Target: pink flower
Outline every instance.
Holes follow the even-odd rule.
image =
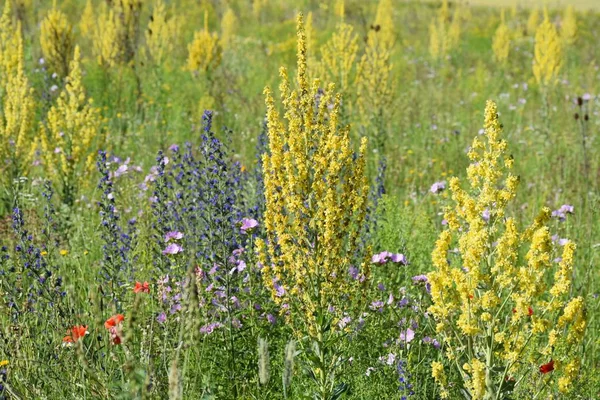
[[[254,219],[243,218],[241,221],[241,225],[240,229],[243,234],[246,234],[248,230],[249,231],[253,230],[255,228],[259,225],[258,222]]]
[[[162,253],[165,255],[174,255],[179,253],[183,251],[183,248],[179,245],[175,243],[170,243],[163,251]]]
[[[169,242],[171,240],[178,240],[182,239],[184,235],[181,232],[177,231],[169,231],[165,236],[165,242]]]
[[[414,331],[411,329],[409,328],[405,331],[400,333],[400,341],[407,343],[411,342],[414,339],[415,335]]]

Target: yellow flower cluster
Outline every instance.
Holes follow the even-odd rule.
[[[567,44],[573,44],[577,40],[578,30],[577,21],[575,11],[573,6],[569,5],[565,10],[561,26],[561,30],[560,32],[563,39]]]
[[[546,86],[555,83],[562,64],[563,52],[562,46],[556,28],[549,19],[547,12],[545,12],[545,17],[543,23],[536,29],[534,54],[533,73],[538,84]]]
[[[63,77],[67,76],[69,69],[70,58],[73,52],[74,40],[72,27],[68,21],[67,16],[55,7],[53,7],[41,24],[40,31],[40,43],[43,55],[52,72],[56,72],[59,76]]]
[[[433,59],[443,59],[449,53],[457,48],[460,42],[461,30],[461,19],[459,9],[456,9],[454,13],[451,21],[448,26],[449,16],[449,11],[444,9],[444,4],[448,5],[444,2],[437,18],[434,18],[429,27],[429,32],[430,36],[429,43],[429,53]],[[448,18],[444,17],[448,14]]]
[[[15,70],[22,61],[22,49],[19,53],[19,47],[22,47],[22,43],[21,28],[20,24],[15,26],[12,21],[11,1],[6,1],[0,21],[0,77],[3,81],[7,80],[10,72]]]
[[[73,203],[79,186],[86,180],[88,173],[93,169],[95,153],[93,145],[99,133],[99,113],[92,105],[91,99],[87,101],[82,82],[82,73],[80,65],[80,49],[76,46],[70,72],[66,80],[66,85],[53,107],[48,112],[46,124],[41,124],[40,140],[45,160],[45,167],[49,176],[53,179],[55,186],[62,188],[63,202],[69,205]]]
[[[474,398],[481,399],[484,397],[485,393],[486,385],[485,387],[486,371],[485,373],[486,365],[480,360],[476,358],[472,359],[470,364],[465,364],[462,369],[470,375],[467,385]]]
[[[205,72],[210,72],[219,66],[221,62],[222,53],[222,49],[217,33],[210,33],[208,27],[208,15],[205,11],[204,20],[204,29],[200,31],[195,32],[193,41],[188,46],[188,52],[187,67],[189,71],[196,72],[202,71]]]
[[[343,23],[339,24],[337,29],[330,40],[321,48],[323,66],[328,80],[336,84],[343,94],[347,92],[350,86],[350,76],[351,72],[354,67],[358,49],[358,35],[354,33],[353,26]]]
[[[539,19],[540,19],[539,14],[539,9],[535,8],[533,8],[530,13],[527,23],[527,32],[530,36],[535,34],[540,22]]]
[[[432,376],[437,384],[441,389],[440,396],[443,400],[449,397],[449,393],[446,388],[447,384],[447,377],[446,377],[443,364],[435,360],[432,364]]]
[[[32,129],[35,117],[35,105],[33,89],[30,85],[23,68],[23,42],[19,25],[15,28],[13,35],[5,35],[5,29],[10,29],[10,19],[5,19],[6,13],[0,22],[0,43],[2,51],[0,56],[3,62],[1,67],[3,79],[2,84],[1,99],[2,107],[0,115],[0,160],[2,160],[2,182],[7,188],[11,185],[13,180],[27,174],[35,148],[31,146],[32,140]],[[16,57],[17,64],[13,65]],[[11,55],[4,52],[11,52]]]
[[[336,0],[333,7],[333,12],[335,17],[342,21],[344,20],[345,16],[345,1],[343,0]]]
[[[152,15],[145,34],[146,38],[146,45],[150,56],[156,65],[163,65],[169,58],[175,47],[175,40],[178,34],[178,20],[174,17],[168,18],[167,15],[166,7],[162,0],[157,0],[154,7]]]
[[[396,91],[396,82],[391,61],[391,50],[375,44],[368,44],[357,68],[356,87],[356,98],[362,125],[375,131],[371,134],[375,139],[377,148],[382,149],[387,131],[386,127],[381,125],[388,123],[391,119],[394,108],[393,104]]]
[[[372,48],[380,46],[385,50],[389,50],[393,47],[396,40],[396,34],[394,28],[395,25],[393,20],[394,8],[391,0],[380,0],[378,4],[375,20],[371,29],[368,34],[367,41],[368,47]]]
[[[237,29],[238,23],[238,19],[233,10],[229,6],[223,16],[221,22],[221,42],[224,49],[230,48]]]
[[[340,128],[339,115],[341,96],[335,93],[333,84],[329,85],[323,94],[319,93],[320,83],[317,79],[310,85],[307,76],[307,54],[303,18],[299,14],[297,24],[298,40],[296,89],[291,88],[286,69],[281,69],[280,97],[285,111],[283,118],[279,115],[270,88],[265,89],[270,153],[263,155],[266,208],[264,220],[268,241],[258,241],[257,246],[263,268],[264,281],[276,302],[293,305],[288,319],[296,333],[314,338],[323,334],[318,315],[324,313],[330,306],[336,315],[347,308],[343,305],[359,296],[360,282],[348,278],[348,267],[355,250],[361,224],[365,217],[368,188],[365,167],[366,138],[362,140],[357,156],[350,146],[349,127]],[[337,324],[331,324],[331,331],[338,330]]]
[[[510,172],[514,161],[507,153],[507,142],[501,138],[502,130],[495,103],[489,101],[485,107],[485,141],[476,136],[468,153],[471,163],[467,170],[470,190],[462,189],[458,178],[452,178],[449,183],[454,205],[444,212],[449,227],[441,233],[432,254],[433,271],[428,275],[433,303],[429,310],[436,320],[438,332],[443,336],[448,347],[448,358],[462,362],[461,374],[473,399],[482,399],[499,390],[506,376],[527,375],[537,371],[538,367],[534,362],[542,357],[551,357],[560,365],[572,362],[574,349],[582,341],[586,326],[584,301],[581,297],[569,301],[575,244],[569,241],[565,246],[551,288],[547,283],[552,274],[554,248],[549,229],[545,225],[550,216],[550,210],[545,208],[528,229],[520,234],[513,218],[506,216],[506,207],[516,193],[518,178]],[[574,374],[565,371],[561,372],[564,388],[568,387],[565,380]],[[458,257],[450,256],[450,249],[458,244]],[[519,256],[528,243],[529,247],[522,262]],[[498,370],[504,371],[504,375],[493,375]],[[554,324],[558,329],[548,331]]]
[[[94,35],[96,21],[94,17],[94,10],[92,1],[88,0],[85,7],[80,20],[79,27],[81,35],[86,38],[90,38]]]
[[[502,12],[501,22],[496,31],[493,38],[492,47],[496,61],[501,64],[507,64],[510,48],[511,34],[509,29],[505,22],[504,17],[504,12]]]
[[[99,64],[106,68],[121,64],[129,63],[133,58],[137,47],[139,19],[141,14],[142,2],[138,0],[119,0],[110,3],[102,8],[97,18],[93,40],[93,50]]]

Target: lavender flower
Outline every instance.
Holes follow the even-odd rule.
[[[243,218],[241,221],[241,225],[240,229],[243,234],[246,234],[251,231],[258,226],[258,222],[254,219]]]
[[[574,208],[572,205],[564,204],[559,209],[552,211],[552,217],[558,218],[557,219],[562,222],[566,220],[568,214],[573,214],[574,212]]]
[[[409,328],[404,331],[400,333],[400,341],[404,343],[410,343],[415,337],[415,332],[410,328]]]
[[[399,253],[392,253],[387,251],[383,251],[382,253],[376,254],[372,256],[371,262],[375,264],[385,264],[390,261],[394,263],[398,263],[402,265],[407,265],[408,263],[406,258],[403,254]]]
[[[171,240],[178,240],[182,239],[184,235],[181,232],[177,231],[169,231],[165,236],[165,242],[167,242],[167,243]]]
[[[179,253],[183,251],[183,248],[179,245],[175,243],[170,243],[163,251],[162,253],[165,255],[174,255]]]
[[[441,192],[446,189],[446,181],[440,181],[432,184],[432,185],[430,188],[430,192],[434,194],[440,193]]]

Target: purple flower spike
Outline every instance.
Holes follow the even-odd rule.
[[[169,146],[169,150],[175,152],[179,151],[179,146],[176,144],[171,144],[173,145]]]
[[[425,275],[416,275],[418,276],[413,276],[412,279],[414,283],[421,283],[419,282],[427,283],[428,281],[427,276]]]
[[[431,193],[436,194],[442,192],[446,187],[446,182],[444,181],[438,181],[440,182],[436,182],[431,186],[430,191]]]
[[[165,255],[174,255],[179,253],[183,251],[183,248],[179,245],[175,243],[170,243],[163,251],[162,253]]]
[[[159,314],[156,319],[158,323],[163,324],[166,320],[166,314],[163,312]]]
[[[246,234],[247,232],[252,230],[258,226],[258,222],[255,219],[243,218],[241,222],[241,226],[240,229],[243,234]]]
[[[179,240],[183,238],[183,233],[176,231],[169,231],[165,236],[165,242],[169,242],[171,240]]]

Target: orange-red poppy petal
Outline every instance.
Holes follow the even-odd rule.
[[[541,365],[539,369],[542,374],[545,374],[550,372],[554,370],[554,361],[552,360],[551,359],[548,363]]]

